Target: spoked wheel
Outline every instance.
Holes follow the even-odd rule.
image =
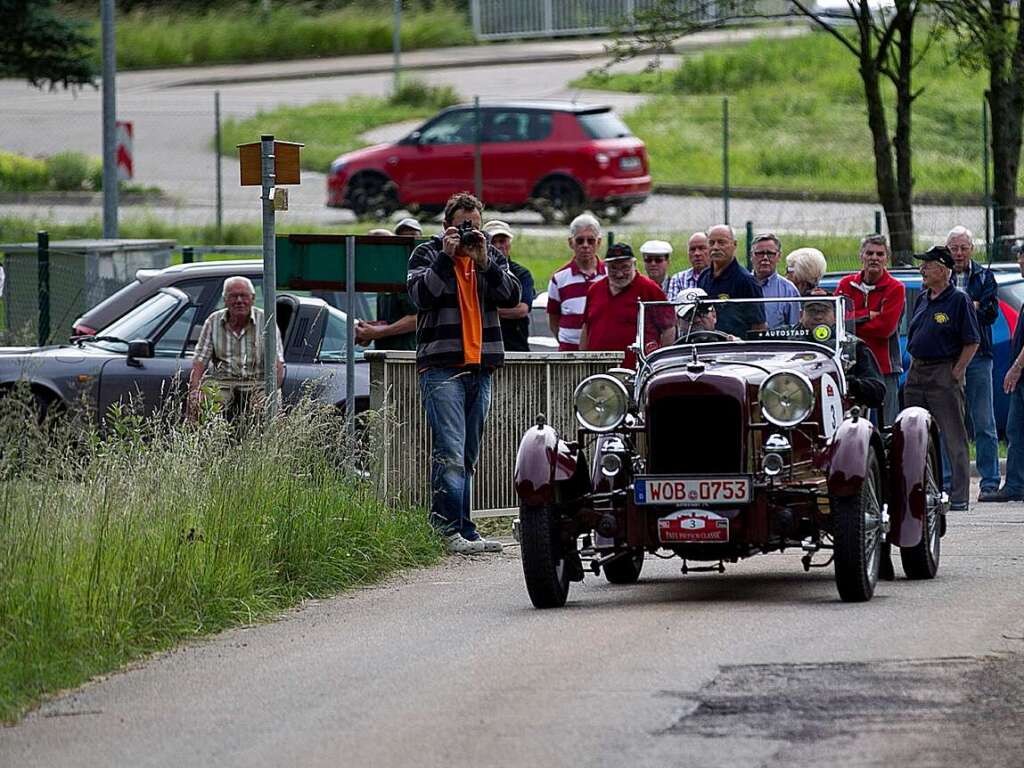
[[[610,584],[632,584],[638,581],[643,567],[644,559],[644,550],[620,558],[609,563],[603,567],[604,576]]]
[[[572,568],[557,531],[555,514],[549,506],[524,506],[520,507],[520,531],[521,559],[528,593],[535,608],[564,607],[568,593]]]
[[[831,499],[836,584],[842,600],[848,602],[863,602],[871,599],[879,576],[880,553],[883,537],[883,525],[880,474],[876,455],[872,453],[869,459],[867,475],[857,495]]]
[[[563,177],[555,177],[543,182],[537,189],[535,207],[542,216],[545,224],[568,224],[583,211],[585,202],[583,192],[577,183],[571,179]]]
[[[385,219],[398,208],[397,194],[394,183],[383,176],[375,173],[364,173],[357,176],[351,181],[348,196],[351,209],[358,219]]]
[[[936,452],[934,446],[930,446],[929,457],[926,467],[924,481],[926,505],[926,513],[923,520],[921,541],[913,547],[901,548],[900,555],[904,571],[908,579],[933,579],[938,570],[941,550],[941,536],[943,525],[941,490],[938,481]]]

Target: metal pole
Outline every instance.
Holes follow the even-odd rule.
[[[216,229],[218,240],[223,241],[223,209],[222,186],[222,151],[220,105],[220,91],[215,91],[214,96],[216,164]]]
[[[275,177],[275,152],[273,135],[261,135],[262,214],[263,254],[264,266],[263,281],[265,326],[264,331],[265,388],[268,404],[268,420],[272,420],[276,415],[277,405],[277,376],[276,363],[277,359],[276,308],[276,254],[274,197]]]
[[[400,89],[400,80],[401,20],[402,0],[394,0],[393,43],[393,93],[397,96]]]
[[[346,253],[345,265],[346,269],[345,291],[346,295],[346,306],[350,320],[346,325],[346,430],[351,440],[355,438],[355,350],[354,323],[350,321],[355,315],[354,311],[355,263],[356,256],[355,237],[349,234],[345,239]]]
[[[478,200],[483,200],[482,187],[482,162],[481,147],[482,135],[481,116],[479,96],[474,96],[475,125],[474,171],[474,186],[475,194]]]
[[[50,281],[49,236],[47,231],[37,231],[37,271],[38,293],[38,344],[42,346],[48,343],[50,335]]]
[[[103,173],[102,177],[103,191],[103,237],[109,239],[118,238],[118,179],[116,157],[116,54],[115,42],[114,0],[101,0],[102,78],[102,139]]]
[[[882,234],[882,211],[876,210],[874,214],[874,234]]]
[[[730,203],[729,176],[729,126],[728,103],[728,97],[723,97],[723,193],[724,215],[724,223],[728,224],[730,213],[729,209]]]
[[[753,236],[753,222],[749,220],[746,223],[746,267],[748,271],[752,271],[752,258]]]
[[[987,104],[986,99],[988,94],[986,90],[982,105],[983,160],[983,177],[984,181],[983,202],[985,213],[985,238],[987,258],[991,264],[993,256],[992,240],[991,199],[989,168],[989,148]]]

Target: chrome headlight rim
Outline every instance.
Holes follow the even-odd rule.
[[[759,388],[758,399],[764,418],[772,424],[779,427],[788,428],[796,426],[804,421],[813,413],[816,402],[814,388],[809,378],[803,372],[786,370],[773,372],[764,379]],[[779,377],[792,377],[798,380],[807,391],[808,399],[808,404],[805,410],[798,418],[788,419],[781,419],[772,415],[765,404],[764,397],[765,391],[771,382]]]
[[[604,433],[613,431],[619,428],[625,420],[629,410],[629,395],[625,385],[619,378],[610,374],[602,373],[592,375],[581,381],[574,391],[573,400],[574,410],[577,422],[587,430],[597,433]],[[578,403],[581,394],[587,386],[597,381],[607,382],[620,393],[623,405],[622,409],[613,423],[604,426],[591,424],[582,416]]]

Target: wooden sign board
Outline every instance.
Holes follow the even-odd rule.
[[[300,185],[300,149],[304,144],[294,142],[274,141],[275,167],[275,185]],[[262,182],[261,153],[261,141],[238,145],[242,186],[260,186]]]
[[[345,235],[302,234],[276,236],[276,268],[278,288],[306,290],[315,288],[337,290],[345,289],[346,257]],[[406,236],[384,236],[356,235],[355,240],[355,291],[405,292],[409,257],[414,247],[424,240]]]

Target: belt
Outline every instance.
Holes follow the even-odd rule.
[[[936,359],[927,359],[913,358],[912,360],[913,364],[921,366],[934,366],[946,364],[954,364],[954,358]]]

